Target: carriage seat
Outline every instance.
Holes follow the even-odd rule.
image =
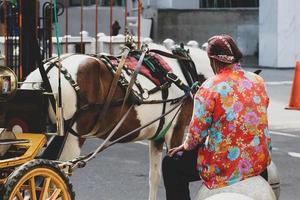
[[[14,133],[10,131],[6,131],[4,128],[0,128],[0,157],[6,154],[7,150],[9,149],[11,145],[9,144],[1,144],[1,141],[4,140],[11,140],[16,139],[16,137]]]

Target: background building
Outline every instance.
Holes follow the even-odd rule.
[[[178,43],[192,40],[196,40],[199,44],[203,44],[212,35],[225,33],[233,36],[246,56],[253,56],[259,58],[259,66],[287,68],[288,67],[294,67],[295,61],[300,58],[300,49],[297,44],[299,43],[297,35],[300,30],[298,25],[300,21],[297,16],[297,9],[300,8],[300,2],[296,0],[289,0],[285,1],[275,0],[206,0],[142,0],[143,6],[142,31],[142,36],[153,38],[155,42],[161,42],[168,37]],[[125,23],[125,15],[129,16],[128,20],[130,32],[134,34],[137,32],[137,0],[128,0],[128,12],[125,14],[125,0],[113,0],[114,5],[111,16],[110,0],[99,0],[99,5],[98,26],[97,31],[95,26],[96,16],[96,0],[84,0],[84,5],[81,10],[81,0],[57,0],[68,8],[68,28],[66,25],[66,11],[59,17],[60,31],[62,36],[66,35],[79,36],[81,30],[87,31],[90,36],[94,37],[99,33],[104,33],[110,36],[110,15],[113,21],[117,20],[121,26],[120,33],[124,33]],[[0,35],[3,35],[3,11],[0,6]],[[47,0],[40,0],[40,8]],[[4,2],[0,0],[0,5]],[[81,22],[81,12],[83,21]],[[40,14],[43,12],[41,8]]]
[[[147,25],[142,23],[142,30],[147,29],[142,36],[152,37],[156,42],[161,42],[168,37],[178,42],[186,42],[191,40],[195,40],[202,44],[211,36],[217,34],[226,33],[231,35],[235,38],[242,49],[245,55],[249,55],[253,56],[258,54],[258,0],[246,0],[242,1],[234,0],[166,0],[162,1],[154,0],[143,0],[143,18],[152,20],[150,24],[146,21]],[[87,0],[83,9],[83,29],[87,31],[90,35],[94,35],[95,29],[95,24],[91,21],[95,19],[95,0]],[[102,32],[109,36],[110,32],[110,0],[100,0],[99,21],[98,25],[99,29],[98,32]],[[73,24],[68,29],[70,35],[78,35],[80,31],[79,15],[80,11],[80,0],[71,0],[69,4],[69,24]],[[124,21],[125,15],[124,0],[117,0],[114,2],[113,15],[113,21],[117,20],[121,26],[120,33],[124,33]],[[129,27],[133,33],[134,26],[136,29],[137,0],[128,0],[128,15],[131,16],[129,22]],[[64,13],[60,18],[60,22],[62,35],[64,35],[65,26]],[[62,4],[65,1],[61,0]]]

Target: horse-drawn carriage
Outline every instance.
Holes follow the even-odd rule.
[[[44,134],[36,133],[40,130],[36,126],[43,124],[38,119],[35,121],[26,121],[21,117],[35,111],[33,101],[30,106],[27,101],[38,95],[31,96],[29,99],[25,99],[33,94],[37,94],[37,91],[28,91],[18,88],[17,80],[13,71],[5,67],[0,67],[1,103],[1,109],[3,114],[2,121],[8,125],[16,123],[22,126],[7,127],[11,130],[4,128],[0,128],[0,188],[1,192],[0,199],[10,200],[17,199],[26,199],[25,197],[32,199],[74,199],[74,193],[66,173],[60,168],[58,164],[53,161],[47,160],[45,153],[47,149],[46,145],[49,137]],[[16,134],[11,131],[13,128],[15,132],[22,131],[28,131],[32,130],[33,133],[22,133]],[[19,112],[24,112],[17,116],[12,114],[16,114],[13,109],[20,109]],[[27,116],[26,119],[30,119],[41,116]],[[17,104],[23,99],[24,104]]]
[[[20,199],[74,199],[74,192],[68,178],[74,169],[82,167],[100,151],[117,142],[126,142],[141,139],[153,139],[153,145],[160,149],[163,144],[160,140],[166,135],[168,130],[175,126],[177,119],[182,123],[180,130],[185,127],[185,122],[189,115],[185,114],[178,116],[185,105],[183,99],[189,96],[190,87],[172,72],[180,69],[166,69],[170,66],[156,54],[163,52],[149,53],[147,49],[140,51],[125,48],[124,54],[120,57],[101,56],[97,58],[93,56],[81,55],[62,55],[60,59],[52,58],[40,64],[39,68],[30,74],[23,83],[18,83],[14,72],[9,68],[1,67],[0,80],[0,108],[1,112],[0,123],[2,127],[0,137],[0,182],[1,198],[5,200]],[[88,136],[106,139],[95,152],[82,157],[70,156],[70,152],[64,153],[63,149],[71,142],[67,138],[71,135],[59,136],[56,132],[60,133],[60,120],[56,120],[55,112],[58,113],[55,93],[59,93],[58,87],[63,87],[62,91],[61,102],[64,106],[63,126],[62,131],[77,135],[88,132],[83,138]],[[142,105],[147,109],[152,108],[152,116],[147,116],[150,120],[137,116],[145,111],[136,110],[132,107]],[[118,122],[113,119],[107,130],[107,122],[103,133],[103,128],[97,125],[99,121],[108,120],[108,115],[117,116]],[[125,62],[127,66],[139,68],[144,77],[137,77],[139,72],[135,69],[122,69]],[[188,79],[192,84],[195,73],[187,72]],[[103,93],[94,100],[94,95],[98,91]],[[55,87],[62,74],[61,86]],[[89,124],[84,123],[86,118],[95,123]],[[153,71],[146,70],[143,65],[148,65]],[[121,126],[122,122],[127,120],[131,122]],[[175,57],[187,61],[188,59],[180,56]],[[86,76],[93,81],[89,84]],[[160,169],[152,169],[154,174]],[[128,78],[135,77],[132,83]],[[173,56],[164,52],[164,56]],[[152,154],[155,158],[159,158],[159,156]],[[87,131],[81,127],[88,127]],[[77,147],[73,143],[71,148]],[[156,197],[155,190],[152,195]],[[116,95],[111,91],[116,90]],[[157,163],[151,164],[157,167]],[[68,161],[58,161],[60,159]]]
[[[83,167],[99,152],[117,142],[127,142],[146,139],[150,139],[150,174],[149,178],[150,186],[149,199],[156,199],[157,188],[160,180],[159,176],[162,148],[165,141],[169,147],[179,145],[182,141],[184,130],[190,118],[192,106],[191,96],[196,80],[203,81],[207,75],[203,77],[204,65],[209,62],[202,59],[200,63],[190,61],[195,60],[205,54],[198,49],[193,49],[189,52],[180,47],[179,48],[184,54],[175,56],[164,47],[152,43],[151,49],[157,50],[141,49],[125,49],[121,57],[78,55],[63,55],[59,58],[52,58],[43,63],[39,61],[39,69],[33,71],[19,87],[13,72],[7,68],[2,68],[0,79],[1,99],[2,123],[9,129],[1,131],[0,146],[0,175],[1,195],[3,200],[24,199],[74,199],[75,194],[69,181],[68,177],[74,169]],[[79,156],[80,142],[88,137],[97,137],[105,140],[97,149],[86,156]],[[59,116],[60,111],[55,104],[58,99],[64,109],[63,115]],[[199,199],[204,199],[211,195],[205,191],[201,191]],[[194,76],[200,67],[203,76]],[[30,133],[15,134],[11,132],[28,132]],[[60,94],[61,100],[52,94]],[[128,68],[123,69],[124,63]],[[179,65],[185,66],[182,70]],[[135,67],[130,69],[130,65]]]
[[[0,144],[2,146],[7,146],[8,150],[2,153],[0,164],[1,177],[0,182],[2,199],[8,200],[19,199],[25,199],[25,197],[30,197],[30,199],[64,199],[69,200],[74,199],[75,195],[66,173],[53,161],[42,159],[37,159],[42,151],[47,141],[46,136],[42,134],[26,134],[18,134],[11,139],[1,139]],[[12,132],[3,131],[2,134],[4,138],[7,138]]]

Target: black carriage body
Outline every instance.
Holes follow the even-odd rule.
[[[43,90],[32,90],[18,89],[14,97],[6,101],[0,102],[0,127],[4,127],[10,129],[15,125],[21,126],[24,132],[37,133],[46,132],[47,125],[48,119],[48,99]]]

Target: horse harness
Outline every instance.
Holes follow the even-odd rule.
[[[163,56],[177,59],[180,65],[182,71],[189,85],[185,85],[179,78],[178,76],[171,72],[166,71],[161,65],[159,61],[149,54],[147,51],[141,63],[148,68],[153,76],[159,80],[160,84],[150,90],[149,91],[143,88],[137,79],[134,80],[134,84],[137,89],[130,89],[128,98],[124,99],[119,99],[109,102],[109,106],[119,106],[124,105],[125,101],[130,103],[131,105],[154,104],[163,104],[162,115],[153,122],[160,120],[159,121],[159,126],[154,136],[149,140],[161,140],[164,136],[162,129],[163,129],[165,123],[166,105],[169,101],[172,105],[181,101],[185,96],[189,96],[197,91],[197,87],[194,87],[197,80],[194,74],[197,74],[194,63],[190,57],[188,51],[181,47],[173,51],[173,55],[159,50],[150,50],[150,51]],[[65,132],[68,132],[78,137],[86,137],[84,136],[80,136],[72,127],[82,112],[90,110],[99,110],[103,109],[105,103],[88,103],[86,97],[80,93],[80,87],[72,77],[68,70],[61,65],[61,61],[75,54],[69,54],[59,59],[51,58],[45,62],[50,64],[46,71],[47,74],[53,67],[61,68],[61,72],[65,78],[73,88],[76,93],[77,99],[77,109],[71,119],[65,121]],[[118,60],[120,59],[112,56],[98,55],[90,55],[101,60],[106,66],[109,71],[115,76],[120,66],[115,65],[110,61],[114,59]],[[126,79],[126,75],[131,77],[134,72],[125,67],[124,66],[117,82],[120,87],[125,91],[127,91],[129,84],[128,80]],[[184,95],[180,97],[172,99],[168,99],[168,90],[172,84],[174,84],[179,88],[184,91]],[[162,91],[162,100],[147,100],[150,95],[159,91]],[[143,53],[142,51],[132,50],[129,55],[139,60]],[[97,119],[94,122],[95,125],[99,119],[99,111]],[[176,113],[172,120],[174,120],[180,109]]]

